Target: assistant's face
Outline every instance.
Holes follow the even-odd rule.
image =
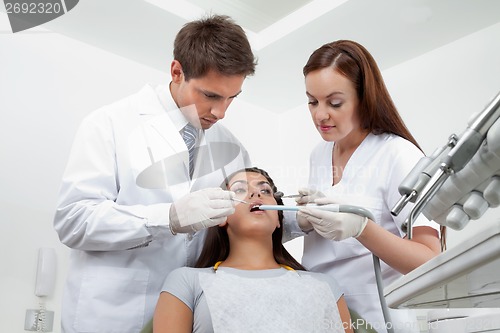
[[[174,61],[172,64],[172,83],[176,86],[172,90],[173,97],[177,105],[192,124],[197,128],[208,129],[219,120],[224,118],[227,109],[234,99],[241,91],[245,76],[241,75],[233,75],[229,76],[223,75],[215,71],[209,71],[207,75],[199,78],[193,78],[188,81],[185,80],[180,63]]]
[[[271,186],[265,177],[259,173],[251,172],[242,172],[233,176],[229,183],[229,190],[235,192],[237,198],[249,202],[249,204],[238,203],[235,208],[235,213],[228,217],[227,222],[231,229],[250,230],[256,230],[265,231],[265,233],[270,234],[279,226],[278,211],[263,211],[252,209],[253,206],[262,204],[271,205],[276,205],[277,203]]]
[[[361,131],[358,110],[359,100],[353,83],[335,70],[331,68],[323,68],[309,73],[305,78],[306,94],[308,98],[309,109],[314,123],[319,133],[325,141],[333,141],[338,142],[347,137],[352,133]]]

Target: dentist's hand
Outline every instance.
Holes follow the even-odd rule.
[[[225,191],[220,188],[209,188],[190,193],[178,200],[171,205],[169,213],[170,223],[170,229],[172,234],[181,233],[186,233],[195,232],[210,227],[225,223],[227,216],[233,214],[235,210],[233,201],[230,200],[234,197],[234,192],[229,191]]]
[[[300,218],[308,221],[319,235],[327,239],[337,241],[343,240],[352,237],[357,238],[362,233],[368,222],[368,218],[357,215],[352,213],[332,212],[310,207],[305,207],[300,209],[297,215],[297,221]],[[331,199],[327,198],[315,200],[315,203],[319,205],[333,203]]]

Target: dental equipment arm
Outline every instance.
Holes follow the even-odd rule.
[[[454,229],[462,229],[469,220],[463,218],[463,214],[457,213],[457,207],[454,203],[463,203],[465,212],[474,211],[470,217],[478,218],[487,209],[481,208],[477,211],[473,208],[479,204],[484,208],[484,202],[480,200],[476,194],[469,196],[469,192],[477,189],[477,192],[489,188],[487,193],[492,193],[491,197],[499,196],[500,175],[500,104],[500,92],[492,100],[480,114],[470,121],[468,126],[461,136],[451,135],[447,144],[443,147],[439,148],[429,157],[422,158],[399,186],[398,190],[402,196],[391,212],[395,216],[399,214],[408,202],[414,202],[414,206],[406,220],[408,236],[410,240],[413,221],[422,211],[426,217]],[[493,179],[489,182],[489,178],[497,174],[499,178]],[[495,206],[494,197],[488,205]],[[466,205],[468,198],[472,198],[470,204]]]

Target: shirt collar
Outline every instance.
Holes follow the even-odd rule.
[[[180,132],[188,122],[187,118],[185,117],[177,106],[172,96],[168,85],[161,85],[156,88],[156,93],[160,102],[173,124],[175,128]]]

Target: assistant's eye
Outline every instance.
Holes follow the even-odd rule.
[[[343,104],[343,102],[341,101],[336,100],[338,101],[331,101],[330,104],[333,108],[340,108]]]
[[[315,100],[310,100],[309,99],[308,104],[314,106],[318,104],[319,103]]]

